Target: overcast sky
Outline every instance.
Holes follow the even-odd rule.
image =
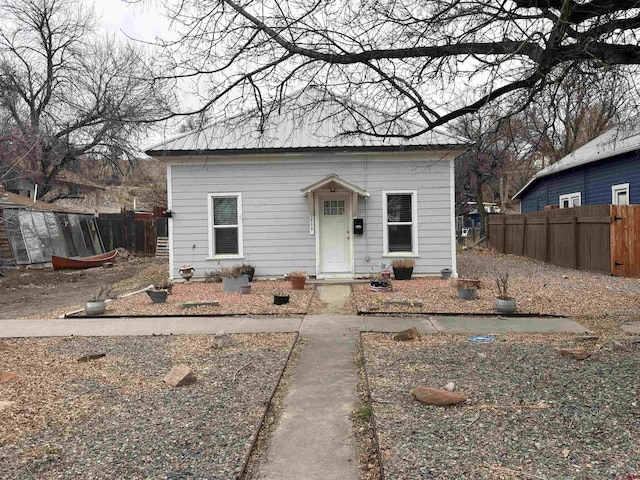
[[[123,32],[130,37],[147,41],[153,41],[157,36],[161,36],[168,30],[168,23],[167,19],[163,17],[162,12],[154,1],[147,2],[143,5],[132,5],[120,0],[84,0],[89,4],[94,6],[97,15],[101,20],[102,27],[107,31],[119,33]]]

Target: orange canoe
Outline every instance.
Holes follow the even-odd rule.
[[[113,250],[105,253],[88,257],[72,258],[63,257],[52,255],[52,264],[55,269],[81,269],[97,267],[114,260],[117,255],[117,250]]]

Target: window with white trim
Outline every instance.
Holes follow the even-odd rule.
[[[574,207],[581,206],[581,192],[576,192],[568,194],[559,195],[559,204],[560,208],[569,208]]]
[[[417,246],[418,241],[417,228],[417,191],[388,191],[383,193],[383,246],[385,255],[397,256],[418,255]]]
[[[208,195],[209,221],[209,254],[210,258],[231,258],[242,257],[242,248],[243,244],[242,231],[242,216],[241,212],[242,202],[242,198],[240,193],[217,193]]]
[[[629,205],[629,182],[624,184],[612,185],[612,204],[617,205]]]

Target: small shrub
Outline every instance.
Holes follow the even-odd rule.
[[[512,298],[508,294],[508,272],[507,274],[500,276],[496,279],[496,283],[498,290],[498,298],[504,300]]]
[[[205,272],[204,275],[204,283],[221,283],[222,281],[222,277],[220,276],[218,272]]]
[[[242,267],[242,265],[236,265],[232,266],[223,266],[218,269],[217,273],[221,278],[228,277],[233,278],[237,278],[245,274],[245,272]]]
[[[415,260],[411,259],[395,259],[397,260],[393,260],[391,264],[392,268],[413,268],[415,265]]]
[[[360,406],[356,414],[357,418],[362,421],[366,421],[370,419],[372,417],[373,413],[371,405],[369,403],[365,403]]]
[[[304,271],[294,271],[289,274],[291,278],[292,277],[306,278],[307,277],[307,273]]]

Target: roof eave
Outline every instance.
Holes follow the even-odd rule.
[[[157,157],[184,156],[222,156],[260,154],[304,153],[339,153],[344,152],[348,153],[369,152],[400,152],[423,151],[463,151],[468,145],[447,144],[449,145],[427,145],[361,146],[311,147],[289,148],[262,148],[240,149],[218,149],[196,150],[147,150],[145,153],[150,156]]]

